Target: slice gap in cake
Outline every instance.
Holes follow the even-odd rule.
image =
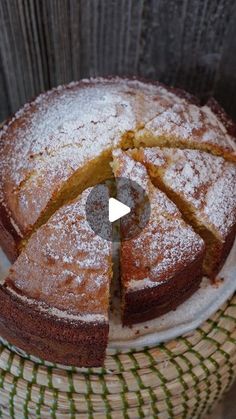
[[[206,253],[203,266],[205,275],[214,279],[227,257],[234,241],[236,228],[236,164],[226,161],[221,157],[214,156],[202,151],[196,150],[186,150],[162,148],[154,148],[136,149],[129,151],[130,155],[138,161],[143,163],[147,168],[154,184],[168,195],[171,200],[175,203],[182,213],[184,218],[199,234],[204,240],[206,244]]]
[[[17,254],[20,253],[27,243],[32,234],[41,226],[46,223],[53,214],[64,205],[68,203],[77,197],[85,190],[90,187],[94,186],[108,179],[112,178],[113,175],[110,164],[112,159],[112,149],[110,148],[103,152],[97,157],[89,161],[84,165],[73,172],[73,173],[61,186],[56,193],[52,195],[47,205],[44,209],[35,223],[31,227],[23,238],[19,242],[17,251],[14,257],[9,257],[13,262],[16,258]],[[120,141],[120,145],[122,148],[129,149],[133,143],[132,139],[134,135],[133,131],[128,131],[123,134]],[[28,189],[30,182],[34,182],[34,173],[30,174],[21,185],[22,192],[24,193],[24,186]],[[48,166],[50,169],[50,155],[49,153]]]
[[[109,319],[117,317],[116,319],[120,317],[120,221],[119,219],[112,223],[111,224],[112,246],[112,276],[110,286],[110,300],[109,315]],[[109,198],[116,198],[116,183],[114,177],[112,173],[112,178],[111,178],[105,182],[109,190]]]
[[[120,235],[120,223],[118,219],[113,225],[113,231],[112,254],[112,261],[113,273],[111,282],[110,293],[110,303],[109,320],[115,324],[117,321],[120,322],[121,316],[121,294],[120,271],[120,252],[121,248]]]
[[[99,156],[91,160],[74,172],[62,186],[53,200],[48,209],[46,208],[45,214],[41,218],[35,226],[36,228],[41,225],[50,218],[52,214],[62,206],[74,199],[86,189],[101,183],[112,178],[113,174],[111,167],[112,157],[112,148],[108,148],[99,154]],[[125,132],[121,137],[118,146],[125,149],[133,148],[134,131],[129,130]],[[109,187],[110,193],[114,194],[114,189],[115,185],[110,185]],[[48,163],[50,165],[50,158]]]
[[[111,175],[109,161],[112,149],[119,146],[121,140],[125,147],[129,147],[136,121],[137,113],[143,110],[136,106],[136,96],[144,99],[142,103],[150,103],[145,94],[148,89],[141,82],[137,87],[132,81],[126,82],[120,79],[106,80],[100,80],[82,81],[58,88],[41,95],[32,102],[24,106],[4,127],[0,134],[1,167],[0,204],[1,219],[0,224],[1,235],[0,240],[1,244],[11,260],[16,259],[22,239],[27,241],[33,232],[50,218],[53,213],[62,205],[74,198],[86,188],[98,183]],[[148,105],[147,113],[154,108]]]
[[[80,195],[83,191],[108,179],[113,175],[110,167],[111,155],[111,149],[102,153],[98,157],[91,160],[74,172],[62,185],[58,192],[52,196],[47,206],[41,214],[32,228],[21,242],[19,248],[22,249],[25,245],[33,233],[41,226],[46,223],[53,214],[64,205],[68,203]],[[48,163],[50,167],[50,158]]]
[[[94,367],[103,365],[108,338],[109,323],[108,325],[110,286],[112,275],[112,242],[104,240],[93,232],[86,219],[86,202],[91,188],[84,191],[80,197],[58,210],[51,218],[32,235],[26,246],[11,269],[9,274],[4,283],[0,288],[0,333],[5,339],[26,352],[51,362],[82,367]],[[104,198],[94,204],[103,206],[109,198],[109,189],[104,185],[100,185],[101,193]]]
[[[121,242],[120,257],[122,308],[122,316],[123,324],[130,325],[154,318],[174,309],[188,298],[199,288],[202,277],[202,264],[205,248],[204,242],[191,226],[186,224],[177,208],[162,191],[158,190],[152,183],[144,166],[132,158],[125,151],[117,150],[113,152],[113,169],[117,182],[117,199],[123,200],[123,196],[132,192],[119,187],[119,178],[125,178],[137,183],[145,190],[149,198],[151,209],[150,218],[147,224],[139,234],[125,241],[124,234],[128,224],[121,219]]]
[[[150,148],[154,147],[167,148],[190,149],[204,151],[211,154],[218,156],[223,156],[227,160],[231,161],[236,162],[236,146],[234,152],[231,151],[229,152],[215,145],[214,144],[210,145],[206,143],[195,142],[190,139],[185,140],[174,136],[174,134],[166,135],[155,135],[150,131],[143,129],[136,133],[136,135],[133,141],[133,146],[128,148]]]

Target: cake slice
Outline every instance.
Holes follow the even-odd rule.
[[[34,233],[23,251],[11,269],[9,275],[0,289],[0,335],[13,344],[29,353],[50,361],[70,365],[89,367],[101,366],[104,360],[108,337],[109,286],[112,273],[112,257],[111,242],[104,240],[93,233],[86,220],[85,207],[90,188],[85,191],[78,199],[63,207],[52,216],[48,222]],[[101,192],[106,203],[109,197],[107,188],[101,185]],[[95,205],[103,205],[99,198]]]
[[[182,218],[180,213],[175,204],[170,201],[168,197],[151,183],[145,167],[131,158],[127,153],[117,150],[113,154],[113,168],[114,174],[117,179],[117,197],[122,201],[125,195],[132,192],[119,187],[119,177],[126,178],[139,184],[146,192],[149,198],[151,209],[149,222],[139,234],[129,240],[122,240],[126,232],[126,222],[121,222],[121,238],[120,261],[123,324],[142,322],[163,314],[175,308],[193,294],[199,287],[202,276],[202,263],[204,252],[204,242]]]
[[[146,165],[148,169],[153,182],[167,194],[177,205],[184,215],[185,219],[189,222],[202,237],[205,241],[206,245],[206,255],[204,261],[204,273],[210,277],[214,278],[222,266],[232,246],[235,237],[236,225],[236,164],[225,161],[222,157],[217,157],[205,152],[194,150],[186,150],[161,148],[147,148],[145,149],[135,150],[131,151],[132,156],[139,161]]]
[[[135,147],[156,147],[154,146],[196,149],[210,152],[216,155],[222,156],[231,161],[236,161],[236,151],[235,132],[232,121],[228,118],[226,114],[219,111],[219,106],[212,106],[213,101],[208,103],[210,106],[206,105],[201,107],[183,99],[177,101],[163,111],[151,120],[140,130],[136,133],[133,142]]]

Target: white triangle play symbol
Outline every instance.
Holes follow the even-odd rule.
[[[113,222],[121,218],[131,212],[130,207],[129,207],[121,202],[114,198],[110,198],[109,201],[109,221],[112,222]]]

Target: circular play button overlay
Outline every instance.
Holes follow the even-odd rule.
[[[88,196],[86,204],[86,219],[95,234],[106,240],[112,241],[129,240],[137,236],[144,229],[148,222],[150,217],[150,205],[148,197],[145,190],[136,182],[126,178],[121,177],[110,179],[103,184],[98,184],[92,188]]]

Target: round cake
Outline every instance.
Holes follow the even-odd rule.
[[[140,184],[149,197],[151,212],[149,222],[139,235],[129,240],[122,240],[125,224],[120,225],[120,249],[119,256],[122,323],[127,325],[148,320],[174,309],[193,294],[199,287],[203,274],[214,280],[232,247],[236,229],[236,166],[235,125],[213,98],[202,107],[195,98],[183,91],[166,87],[159,83],[123,78],[81,80],[43,94],[17,112],[2,129],[0,136],[0,245],[13,264],[7,277],[0,288],[0,336],[27,352],[50,361],[70,365],[94,367],[103,365],[108,340],[109,320],[109,304],[113,271],[113,244],[93,233],[86,219],[86,201],[93,185],[100,184],[108,200],[111,192],[106,183],[106,179],[115,179],[117,196],[122,202],[122,191],[119,185],[119,178],[124,177]]]

